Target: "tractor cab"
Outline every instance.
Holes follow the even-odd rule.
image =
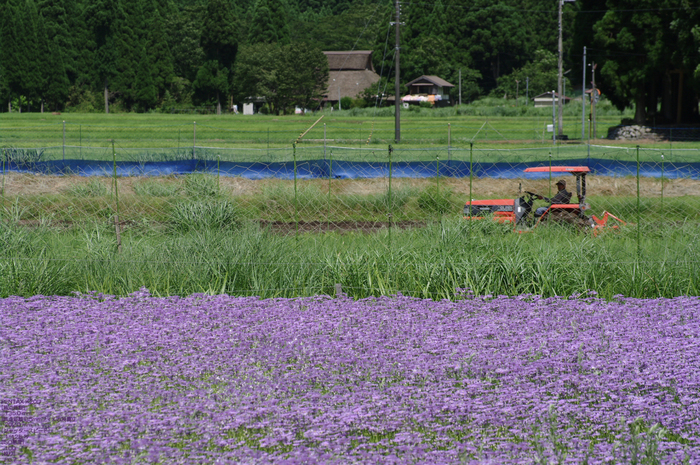
[[[591,170],[586,166],[547,166],[545,167],[534,167],[525,169],[525,173],[567,173],[575,176],[576,197],[572,198],[576,203],[560,203],[548,205],[541,215],[537,217],[531,215],[535,201],[542,196],[535,193],[526,191],[525,195],[515,199],[505,199],[471,200],[464,205],[464,219],[475,220],[484,219],[488,216],[500,223],[512,223],[517,231],[527,230],[538,226],[544,222],[571,224],[583,230],[590,229],[596,230],[605,227],[610,217],[625,225],[622,220],[605,211],[602,220],[594,216],[588,217],[584,212],[590,208],[586,202],[586,176]]]
[[[590,207],[585,203],[586,191],[586,176],[591,170],[585,166],[553,166],[551,167],[534,167],[525,169],[525,173],[567,173],[571,174],[575,177],[576,191],[575,203],[563,203],[551,204],[535,221],[534,226],[537,226],[540,222],[554,220],[552,221],[584,225],[590,222],[583,212]],[[531,195],[535,194],[527,192]]]

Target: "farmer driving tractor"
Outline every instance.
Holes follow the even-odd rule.
[[[488,217],[500,223],[510,223],[514,225],[514,230],[520,232],[532,230],[541,224],[548,223],[567,224],[574,225],[582,231],[593,230],[595,235],[598,230],[606,227],[617,229],[626,223],[617,217],[604,210],[602,218],[586,215],[586,211],[590,208],[586,201],[587,188],[586,183],[586,176],[591,170],[586,166],[539,166],[526,168],[524,173],[568,173],[574,175],[577,198],[576,203],[571,203],[572,193],[566,190],[566,181],[562,179],[556,182],[558,191],[553,197],[548,198],[536,193],[527,191],[522,197],[512,199],[490,199],[478,200],[472,199],[465,204],[464,211],[464,219],[475,220],[482,220]],[[546,200],[550,205],[537,208],[534,212],[534,219],[532,213],[535,199]],[[619,224],[609,224],[610,219],[614,220]]]
[[[556,204],[569,204],[572,194],[566,190],[566,180],[559,180],[556,184],[558,191],[552,198],[543,197],[542,195],[537,194],[536,197],[541,200],[544,200],[550,203],[550,205],[545,207],[538,207],[534,214],[536,218],[541,217],[547,210],[551,205]]]

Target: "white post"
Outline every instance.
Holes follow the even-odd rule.
[[[556,114],[555,99],[555,95],[556,95],[554,90],[552,90],[552,119],[553,123],[552,128],[553,137],[552,135],[553,145],[557,144],[556,143]]]

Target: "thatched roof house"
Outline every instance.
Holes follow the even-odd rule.
[[[323,53],[327,56],[329,65],[329,80],[326,94],[324,96],[324,104],[328,104],[332,105],[338,102],[341,98],[346,97],[356,98],[359,93],[378,82],[380,78],[374,69],[372,62],[372,51],[328,51]]]

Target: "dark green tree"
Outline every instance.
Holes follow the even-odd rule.
[[[2,12],[0,28],[0,41],[2,45],[0,49],[0,60],[2,63],[3,73],[2,80],[8,105],[8,111],[12,110],[11,101],[25,92],[23,87],[24,61],[22,55],[20,29],[18,19],[18,12],[11,1],[2,6]]]
[[[201,9],[195,6],[187,5],[176,13],[172,13],[166,17],[165,22],[169,47],[173,60],[174,74],[189,81],[193,82],[199,69],[205,61],[204,52],[200,44],[202,25]]]
[[[143,112],[147,111],[155,106],[157,102],[157,93],[152,74],[152,67],[150,66],[148,54],[143,46],[139,55],[139,60],[133,90],[136,109]]]
[[[80,43],[81,38],[85,36],[85,27],[79,27],[84,23],[77,18],[75,3],[73,0],[39,0],[37,4],[40,14],[44,19],[46,34],[50,41],[53,42],[60,57],[69,79],[75,80],[80,73],[76,59],[79,54],[80,49],[76,42]]]
[[[210,60],[204,63],[199,69],[193,85],[193,92],[194,90],[193,100],[195,104],[216,104],[217,108],[217,114],[221,114],[221,101],[228,93],[230,89],[229,84],[229,73],[228,69],[220,67],[218,61]]]
[[[42,90],[46,82],[44,73],[42,73],[42,60],[47,57],[46,43],[40,43],[38,32],[39,15],[33,0],[27,0],[19,3],[19,22],[21,29],[21,51],[24,63],[23,69],[24,71],[22,87],[23,87],[23,94],[27,99],[30,112],[32,103],[40,104]]]
[[[307,14],[302,13],[299,17],[290,16],[293,41],[304,42],[324,50],[372,50],[380,46],[379,56],[381,59],[386,41],[388,24],[391,20],[390,15],[392,11],[391,5],[386,2],[374,2],[369,4],[357,3],[350,9],[343,11],[336,15],[330,14],[332,9],[326,5]],[[393,36],[389,39],[393,40]]]
[[[250,25],[248,33],[248,44],[263,43],[277,43],[282,45],[290,43],[291,34],[288,23],[289,13],[289,9],[286,0],[256,0],[252,7],[250,15]]]
[[[39,69],[38,77],[40,81],[40,91],[39,95],[41,99],[42,113],[46,102],[53,109],[62,109],[66,101],[70,84],[64,66],[61,51],[56,44],[48,39],[48,37],[43,16],[39,15],[36,28],[37,34],[38,53],[37,57],[40,64]]]
[[[148,55],[148,60],[151,66],[151,72],[155,88],[158,97],[162,97],[172,81],[174,74],[173,59],[168,46],[167,37],[163,20],[159,10],[154,2],[147,2],[153,7],[146,10],[147,24],[147,31],[146,44]]]
[[[324,54],[318,49],[310,47],[303,43],[280,46],[276,44],[261,43],[244,47],[235,66],[238,100],[243,101],[248,97],[265,97],[270,112],[283,114],[297,106],[304,108],[316,107],[326,89],[328,78],[328,62]]]
[[[248,45],[242,47],[235,64],[234,73],[236,77],[234,89],[235,98],[240,102],[244,102],[248,97],[265,97],[269,106],[276,108],[276,96],[278,92],[277,65],[281,48],[275,44],[263,43],[258,44]]]
[[[137,0],[120,0],[125,14],[125,19],[119,23],[116,33],[117,45],[117,74],[114,79],[113,89],[117,94],[120,101],[127,110],[138,106],[137,93],[140,85],[137,81],[137,75],[138,69],[144,66],[151,66],[148,56],[142,61],[142,50],[149,45],[147,39],[148,34],[144,8],[145,2]]]
[[[326,89],[329,76],[328,60],[321,50],[311,47],[304,43],[294,43],[282,47],[278,56],[276,76],[279,82],[279,96],[277,105],[282,111],[293,106],[298,106],[302,108],[318,107]]]
[[[222,100],[229,96],[232,82],[233,74],[232,68],[236,58],[238,47],[236,32],[234,26],[235,22],[230,5],[227,0],[208,0],[203,22],[202,33],[200,41],[204,55],[207,60],[199,70],[193,86],[195,93],[195,97],[201,101],[208,100],[212,97],[216,97],[217,114],[221,113]]]
[[[529,94],[533,96],[554,90],[556,91],[558,82],[558,58],[556,54],[545,50],[537,50],[533,59],[522,67],[515,70],[509,75],[502,78],[500,84],[492,93],[500,97],[506,95],[511,98],[515,98],[517,93],[521,96],[525,96],[526,81],[529,81]],[[571,89],[571,83],[567,80],[566,88]]]
[[[93,62],[92,66],[94,81],[103,89],[105,112],[109,113],[110,84],[113,80],[117,80],[119,73],[118,63],[120,58],[119,54],[123,47],[121,47],[120,27],[127,18],[118,0],[96,0],[87,3],[84,13],[91,32],[89,45],[92,52]]]
[[[693,30],[696,26],[692,19],[698,19],[698,11],[683,0],[641,0],[633,2],[629,0],[615,1],[607,0],[608,9],[602,18],[594,25],[596,46],[604,50],[605,58],[601,60],[600,74],[597,83],[605,95],[620,109],[633,104],[635,108],[635,122],[640,125],[649,122],[688,122],[698,118],[698,82],[693,74],[698,63],[690,57],[698,57],[697,46],[693,38]],[[660,114],[656,113],[660,101]]]

